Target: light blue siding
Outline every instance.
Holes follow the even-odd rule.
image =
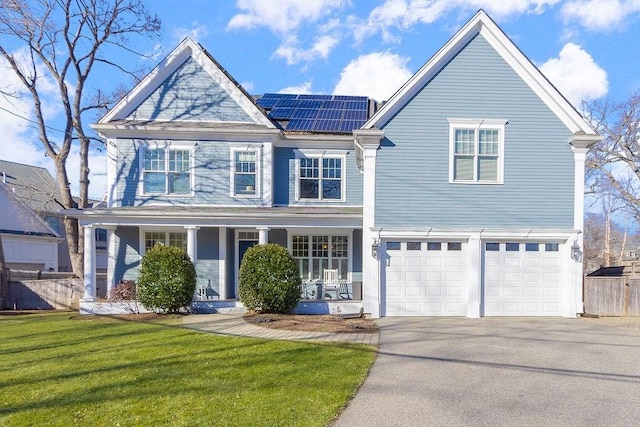
[[[133,227],[119,226],[115,232],[116,246],[116,262],[115,279],[116,283],[122,280],[132,280],[137,281],[138,272],[140,260],[139,252],[140,248],[139,235],[139,231],[138,227]]]
[[[136,120],[172,120],[183,121],[194,120],[199,121],[248,122],[254,122],[248,115],[212,78],[194,59],[189,58],[156,89],[156,90],[133,111],[127,119]]]
[[[568,142],[571,133],[550,110],[491,47],[482,36],[477,36],[394,117],[383,126],[385,137],[377,158],[375,225],[381,227],[525,227],[571,228],[573,224],[573,155]],[[448,118],[493,119],[508,119],[505,131],[504,166],[504,185],[449,184],[449,127]]]
[[[274,204],[279,205],[316,205],[331,204],[331,201],[295,201],[295,194],[296,166],[294,149],[277,147],[275,151],[274,160]],[[346,182],[346,195],[345,202],[333,202],[348,205],[362,205],[363,187],[363,180],[362,175],[356,165],[355,154],[353,150],[349,151],[345,150],[346,156],[346,163],[344,166],[344,171]]]
[[[115,206],[138,206],[153,202],[164,202],[176,205],[209,204],[213,205],[260,206],[263,201],[259,198],[238,198],[230,196],[230,161],[231,149],[229,143],[224,141],[198,141],[194,148],[194,196],[141,195],[139,191],[140,176],[142,172],[140,160],[141,152],[140,147],[142,140],[120,139],[118,145],[117,187],[114,202]],[[264,174],[271,172],[267,170],[263,170],[259,178],[262,183]]]

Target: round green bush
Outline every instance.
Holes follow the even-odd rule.
[[[276,244],[255,245],[248,249],[244,255],[240,269],[239,278],[239,292],[240,300],[247,309],[258,312],[267,313],[277,313],[284,314],[292,312],[299,302],[301,297],[300,278],[298,269],[295,261],[286,248]]]
[[[148,310],[175,313],[192,301],[196,283],[196,274],[194,266],[189,257],[183,249],[177,247],[173,247],[157,244],[146,252],[142,260],[138,278],[138,298],[141,304]]]

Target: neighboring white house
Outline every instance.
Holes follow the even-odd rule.
[[[57,239],[57,260],[53,265],[54,271],[71,272],[72,270],[64,226],[64,214],[60,212],[63,207],[60,201],[60,194],[55,181],[47,169],[41,167],[13,162],[0,160],[0,180],[11,191],[15,198],[19,200],[34,214],[38,215],[61,239]],[[106,243],[106,230],[96,229],[96,266],[99,271],[106,271],[107,264]],[[99,202],[93,202],[93,206],[98,206]]]
[[[5,183],[0,182],[0,235],[2,239],[5,261],[8,268],[48,271],[57,271],[58,265],[58,243],[62,240],[58,234],[28,206],[17,197]]]

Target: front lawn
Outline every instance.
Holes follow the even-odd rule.
[[[375,357],[375,351],[370,347],[263,340],[215,336],[182,328],[180,318],[153,322],[128,321],[97,316],[81,316],[71,312],[27,315],[0,315],[0,425],[48,425],[127,426],[138,425],[205,426],[209,425],[234,426],[323,426],[332,420],[360,385]]]

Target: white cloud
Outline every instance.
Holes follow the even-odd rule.
[[[606,31],[618,29],[630,15],[636,14],[640,12],[640,1],[635,0],[575,0],[565,3],[562,7],[561,14],[565,22],[575,21],[578,24],[589,30],[593,30]]]
[[[294,36],[288,37],[278,48],[274,53],[274,57],[279,57],[285,59],[288,65],[292,65],[301,62],[306,62],[318,59],[326,59],[338,42],[338,38],[330,35],[325,35],[317,38],[311,48],[307,49],[301,49],[297,47],[297,38]]]
[[[355,40],[360,42],[365,38],[380,33],[385,42],[396,42],[400,40],[391,32],[393,28],[407,29],[417,24],[430,24],[456,9],[464,11],[474,11],[482,8],[495,18],[500,18],[511,15],[526,13],[542,13],[546,8],[559,2],[561,0],[512,0],[508,1],[500,0],[386,0],[383,4],[373,9],[365,23],[358,24],[353,22]]]
[[[558,58],[551,58],[539,67],[542,72],[574,106],[580,107],[582,101],[590,101],[606,95],[608,91],[608,80],[606,71],[597,64],[589,54],[578,45],[567,42],[560,52]]]
[[[360,95],[372,97],[379,101],[386,100],[404,84],[412,74],[407,67],[408,58],[387,52],[377,52],[358,57],[346,66],[341,73],[340,79],[334,89],[333,93],[339,95]]]
[[[287,94],[311,94],[312,92],[312,82],[308,81],[310,82],[305,82],[299,85],[286,87],[278,91],[280,93]]]
[[[242,29],[263,26],[268,28],[275,33],[288,33],[296,29],[304,22],[315,22],[321,18],[331,14],[333,10],[339,8],[344,0],[237,0],[237,7],[243,11],[232,17],[228,24],[227,29]]]
[[[22,84],[3,58],[0,58],[0,91],[7,93],[15,94],[16,98],[0,95],[0,128],[3,134],[3,142],[0,146],[0,159],[35,166],[46,167],[55,179],[55,171],[54,164],[51,158],[47,157],[39,139],[37,128],[35,123],[34,108],[32,101],[26,93]],[[60,139],[62,125],[56,119],[60,112],[60,103],[57,97],[57,87],[54,82],[45,78],[42,70],[38,84],[43,104],[43,111],[48,127],[49,137],[53,140]],[[91,172],[90,197],[101,198],[106,188],[106,166],[104,154],[91,149],[89,160]],[[77,195],[79,186],[79,166],[78,147],[74,145],[68,159],[67,168],[71,184],[72,194]],[[25,55],[20,50],[16,55]]]
[[[209,35],[209,28],[205,25],[201,25],[196,22],[193,22],[191,28],[179,27],[174,28],[173,33],[173,37],[174,43],[178,43],[187,37],[189,37],[197,42],[205,38]]]
[[[255,87],[254,83],[251,81],[245,81],[247,82],[242,82],[240,83],[242,87],[247,92],[251,94],[253,91]]]

